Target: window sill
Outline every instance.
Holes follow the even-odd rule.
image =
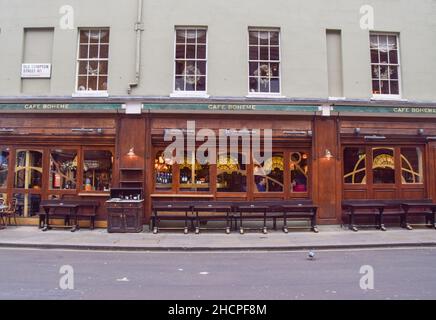
[[[279,93],[250,93],[245,97],[248,98],[258,98],[275,99],[280,99],[287,98]]]
[[[177,91],[170,94],[170,98],[204,98],[206,99],[210,97],[206,92],[191,92]]]
[[[72,94],[73,99],[74,98],[80,98],[97,97],[109,97],[109,95],[107,91],[79,91]]]
[[[328,100],[331,101],[342,101],[346,100],[346,97],[329,97]]]
[[[373,95],[371,98],[371,100],[377,100],[394,101],[409,101],[406,99],[402,99],[400,95]]]

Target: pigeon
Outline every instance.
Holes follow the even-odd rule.
[[[314,260],[315,256],[315,253],[312,251],[311,250],[308,254],[308,259],[310,260]]]

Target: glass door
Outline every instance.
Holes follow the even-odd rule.
[[[18,200],[18,214],[22,217],[32,217],[37,215],[39,211],[39,206],[41,201],[41,197],[43,185],[43,152],[40,150],[32,150],[16,149],[15,167],[14,188],[13,197]]]

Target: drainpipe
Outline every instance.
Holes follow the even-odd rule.
[[[135,24],[136,40],[136,47],[135,70],[135,81],[129,84],[129,88],[127,90],[128,94],[131,94],[133,88],[135,88],[138,86],[140,78],[141,55],[141,45],[142,31],[144,31],[143,23],[142,20],[143,4],[143,0],[138,0],[137,5],[138,3],[137,14],[137,20]]]

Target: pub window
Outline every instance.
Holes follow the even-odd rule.
[[[172,170],[173,168],[172,163],[172,159],[166,159],[163,152],[160,151],[156,154],[154,166],[155,176],[155,189],[161,191],[168,191],[172,190],[173,178],[173,174]]]
[[[42,164],[43,155],[41,151],[25,150],[17,150],[16,155],[15,178],[14,185],[16,189],[31,189],[40,190],[42,186],[42,175],[43,171]]]
[[[86,191],[109,191],[111,186],[112,176],[112,170],[113,156],[111,151],[103,150],[84,150],[83,175],[83,189]]]
[[[254,174],[255,192],[284,192],[284,157],[283,153],[273,153],[272,157],[266,160],[262,165],[254,164]]]
[[[17,215],[21,217],[32,217],[37,216],[40,210],[41,196],[40,194],[32,193],[15,193],[14,195],[13,193],[13,198],[17,199]]]
[[[417,147],[410,147],[405,148],[401,148],[401,159],[402,167],[401,165],[402,177],[402,184],[418,184],[423,183],[423,159],[422,152],[421,148]]]
[[[245,156],[239,153],[237,154],[232,154],[222,154],[218,156],[217,173],[217,192],[247,192],[247,163],[245,159]]]
[[[371,65],[373,95],[400,95],[400,73],[399,50],[398,36],[390,34],[372,34],[370,37]]]
[[[279,30],[263,30],[249,29],[249,93],[280,93],[280,35]]]
[[[207,30],[204,28],[176,28],[175,61],[175,80],[174,91],[177,92],[181,91],[190,92],[206,92],[207,70]]]
[[[77,152],[70,150],[52,150],[50,154],[50,167],[49,186],[51,190],[63,190],[76,189],[77,177]]]
[[[109,54],[109,29],[83,29],[79,30],[79,43],[77,65],[77,91],[107,91]]]
[[[292,152],[290,156],[291,185],[291,191],[294,193],[299,193],[308,192],[308,186],[309,164],[309,154],[305,152]]]
[[[3,149],[5,150],[0,149],[0,188],[6,188],[7,186],[8,170],[10,151],[9,153],[8,149]]]
[[[395,165],[394,148],[388,148],[380,147],[378,148],[373,148],[372,151],[373,157],[372,161],[373,173],[373,184],[395,184]]]
[[[179,165],[180,174],[179,175],[180,191],[210,191],[210,183],[209,164],[200,164],[195,157],[195,152],[192,154],[185,155],[184,163],[180,164]]]
[[[366,184],[366,153],[365,148],[354,147],[344,148],[344,156],[343,160],[344,166],[344,183],[349,184]]]

